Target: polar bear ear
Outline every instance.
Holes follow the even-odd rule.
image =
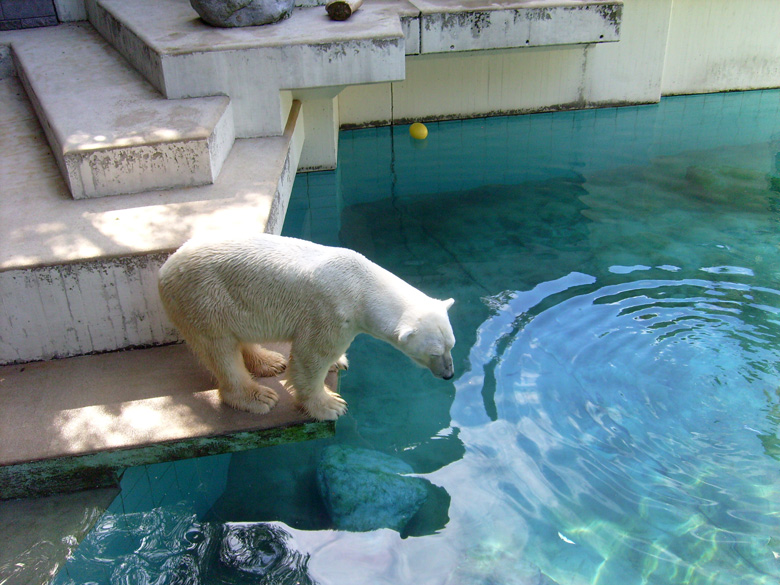
[[[449,310],[455,302],[454,299],[451,298],[441,302],[444,304],[445,310]]]
[[[398,334],[398,340],[403,343],[407,341],[409,337],[417,331],[415,328],[405,325],[400,327]]]

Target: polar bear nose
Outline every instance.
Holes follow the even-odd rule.
[[[454,374],[455,373],[449,372],[447,372],[441,377],[445,380],[449,380],[453,378]]]

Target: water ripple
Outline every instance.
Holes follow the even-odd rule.
[[[780,577],[776,555],[780,546],[767,540],[780,529],[780,371],[779,291],[748,284],[753,271],[732,266],[715,266],[701,269],[715,278],[643,279],[602,285],[594,278],[577,272],[527,291],[505,292],[489,300],[495,314],[481,326],[470,358],[472,367],[461,379],[473,383],[491,367],[495,381],[495,422],[489,422],[455,403],[452,416],[465,431],[472,456],[482,445],[503,445],[493,450],[489,473],[499,474],[496,514],[511,508],[539,534],[533,561],[552,577],[592,574],[593,583],[609,583],[628,558],[636,579],[646,583],[733,583],[747,569],[761,583]],[[580,547],[576,570],[561,568],[559,546]],[[610,268],[614,276],[651,268],[634,266]],[[517,434],[510,442],[495,434],[500,423],[501,435]],[[552,530],[566,538],[550,539]]]

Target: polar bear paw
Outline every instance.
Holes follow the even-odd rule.
[[[330,372],[336,372],[342,370],[347,370],[349,366],[348,361],[346,354],[343,354],[329,369]]]
[[[259,377],[274,377],[279,375],[285,371],[287,367],[287,361],[284,355],[274,351],[268,350],[256,345],[246,345],[242,347],[242,353],[245,365],[250,372]]]
[[[318,420],[334,420],[346,413],[348,408],[347,403],[340,395],[324,387],[323,392],[311,397],[303,403],[303,407],[309,415]]]
[[[229,393],[220,391],[220,396],[223,402],[236,409],[256,414],[266,414],[278,403],[278,395],[274,390],[266,386],[256,384],[246,388],[240,393]]]

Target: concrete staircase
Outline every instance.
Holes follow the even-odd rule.
[[[149,190],[210,184],[215,181],[234,142],[234,128],[230,99],[224,96],[174,100],[165,99],[147,83],[86,22],[40,29],[23,34],[12,44],[17,73],[44,127],[53,153],[74,199],[143,192]]]

